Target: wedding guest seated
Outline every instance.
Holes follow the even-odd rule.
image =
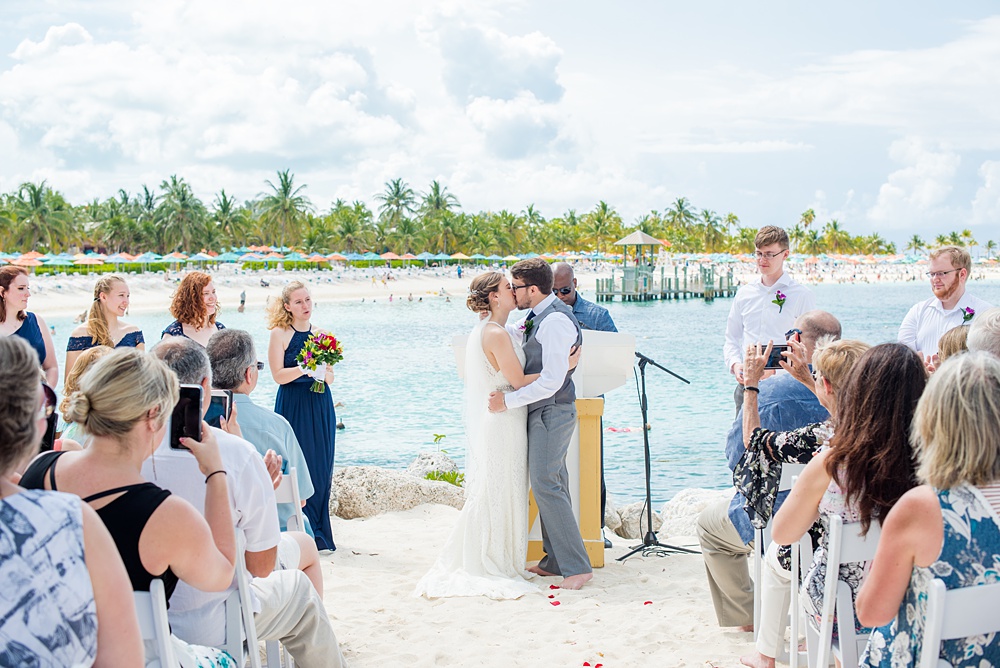
[[[1000,308],[991,308],[980,313],[968,328],[967,347],[969,351],[978,352],[987,352],[1000,359]]]
[[[239,436],[206,425],[206,430],[218,444],[222,467],[230,481],[230,501],[235,512],[234,522],[246,537],[246,569],[253,577],[250,584],[257,634],[260,640],[280,640],[297,664],[305,668],[343,665],[343,658],[321,598],[304,572],[295,569],[274,571],[280,534],[271,477],[254,447]],[[226,642],[224,603],[230,592],[237,588],[234,580],[227,589],[215,594],[179,586],[170,610],[171,629],[179,636],[191,642],[218,645]],[[177,337],[161,341],[152,350],[152,354],[163,361],[174,372],[181,383],[201,385],[204,399],[201,413],[207,412],[210,403],[211,367],[206,349],[187,338]],[[155,472],[152,461],[143,467],[165,487],[199,507],[205,497],[205,487],[188,453],[172,450],[164,440],[154,454]]]
[[[85,446],[88,439],[82,430],[82,426],[76,423],[67,421],[65,417],[69,407],[69,396],[79,389],[79,382],[84,373],[99,359],[108,353],[112,352],[113,348],[101,345],[90,348],[80,353],[66,377],[63,388],[63,398],[59,406],[59,412],[62,417],[63,425],[60,436],[65,441],[70,440]]]
[[[743,435],[746,451],[734,471],[734,481],[738,490],[748,499],[747,511],[755,528],[763,528],[771,517],[782,470],[782,463],[809,463],[821,446],[827,444],[834,431],[834,418],[786,432],[777,432],[761,428],[756,395],[752,391],[744,394],[743,419]],[[756,589],[761,594],[760,626],[757,630],[756,654],[740,658],[744,665],[765,668],[773,668],[783,642],[790,600],[791,556],[789,547],[772,542],[765,553],[761,580]],[[781,366],[815,393],[820,403],[834,417],[842,390],[856,362],[870,348],[868,344],[856,340],[820,341],[813,352],[811,373],[803,351],[805,345],[789,340],[793,352]],[[744,356],[744,378],[752,386],[756,385],[771,351],[769,346],[763,352],[756,346]],[[817,522],[809,531],[817,546],[822,528]]]
[[[77,497],[68,494],[23,489],[8,480],[19,463],[36,452],[45,426],[45,414],[53,409],[42,390],[37,353],[19,337],[0,338],[0,412],[0,544],[4,545],[0,573],[5,592],[0,597],[0,666],[53,665],[136,666],[142,663],[142,643],[127,573],[111,537],[95,511]]]
[[[158,359],[134,349],[119,349],[101,358],[80,380],[80,389],[71,396],[66,417],[82,425],[85,433],[91,437],[89,447],[83,451],[43,453],[31,463],[21,479],[24,487],[65,491],[79,496],[96,510],[115,542],[135,591],[148,591],[152,578],[162,579],[169,600],[180,582],[207,591],[223,591],[233,578],[236,546],[229,506],[227,482],[215,438],[207,429],[201,442],[183,438],[186,453],[195,463],[199,480],[204,479],[207,490],[204,517],[185,500],[145,480],[139,470],[166,433],[169,416],[179,397],[177,378]],[[236,667],[231,655],[219,649],[189,645],[172,636],[175,653],[183,666],[205,666]]]
[[[968,350],[967,341],[970,327],[966,325],[960,325],[953,328],[944,333],[939,340],[938,349],[938,358],[936,366],[940,366],[945,360],[957,354]]]
[[[72,331],[68,342],[65,367],[67,383],[77,358],[85,351],[96,346],[119,347],[133,347],[141,350],[145,348],[142,331],[136,326],[119,320],[128,310],[130,293],[127,285],[122,277],[115,275],[108,275],[99,279],[94,288],[94,299],[85,322]]]
[[[730,502],[725,500],[708,506],[699,516],[697,529],[719,626],[738,627],[744,631],[752,631],[754,587],[749,574],[747,557],[753,550],[754,528],[745,509],[748,501],[738,492]],[[761,426],[772,431],[788,431],[825,420],[829,415],[813,393],[788,373],[779,373],[748,390],[757,394]],[[811,359],[817,341],[826,338],[839,339],[841,332],[840,322],[829,313],[817,310],[804,313],[796,320],[789,336],[797,335],[803,345],[804,359]],[[726,450],[729,467],[734,468],[745,450],[743,434],[743,415],[742,407],[727,437]],[[775,508],[785,499],[783,494],[776,499]]]
[[[285,418],[268,409],[255,404],[249,396],[256,388],[263,362],[258,362],[253,337],[243,330],[225,329],[213,335],[206,348],[211,364],[212,383],[215,388],[233,391],[234,414],[238,414],[238,423],[243,436],[263,457],[275,452],[281,459],[281,472],[286,473],[294,467],[302,504],[314,493],[307,464],[292,428]],[[280,566],[287,568],[299,568],[307,574],[319,593],[323,594],[322,575],[318,552],[311,534],[293,530],[283,535],[278,554]],[[297,510],[289,504],[277,504],[279,526],[283,531],[289,519]]]
[[[209,339],[216,331],[226,328],[216,319],[220,309],[218,304],[215,286],[211,275],[196,271],[188,274],[182,280],[173,296],[169,311],[176,319],[162,331],[161,339],[171,337],[184,337],[195,341],[204,347]]]
[[[826,569],[829,516],[836,514],[846,523],[859,522],[865,534],[873,522],[881,523],[901,496],[916,484],[915,459],[909,439],[909,428],[918,402],[927,382],[926,370],[919,354],[901,343],[887,343],[873,347],[860,358],[848,378],[835,414],[835,432],[831,439],[808,464],[773,522],[772,535],[776,543],[787,545],[798,540],[819,519],[822,525],[818,545],[802,583],[803,601],[809,619],[819,628],[823,601]],[[841,563],[839,577],[849,585],[854,598],[865,576],[866,563]],[[866,633],[870,630],[858,624],[855,632]]]
[[[922,647],[922,628],[925,617],[929,586],[934,578],[942,579],[948,589],[996,582],[995,568],[1000,561],[1000,415],[1000,361],[985,352],[972,352],[951,358],[935,372],[917,406],[911,437],[918,459],[917,476],[923,484],[905,493],[884,519],[878,549],[856,603],[859,622],[874,628],[861,666],[910,667],[924,661],[923,651],[933,651],[950,666],[1000,666],[1000,633],[944,641],[939,649]]]

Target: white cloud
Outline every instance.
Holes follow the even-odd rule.
[[[978,172],[984,183],[978,189],[972,204],[972,221],[974,225],[991,225],[996,226],[1000,221],[1000,161],[985,161],[980,167]]]
[[[514,100],[498,100],[485,97],[476,98],[470,102],[466,109],[467,114],[474,125],[484,133],[487,144],[493,153],[502,158],[521,158],[534,153],[545,152],[558,133],[557,111],[549,105],[542,104],[532,94],[520,94]]]
[[[904,164],[902,168],[890,174],[886,182],[879,188],[877,201],[868,211],[868,216],[871,221],[896,229],[909,228],[931,221],[939,220],[946,211],[948,199],[953,189],[953,182],[961,160],[958,154],[947,149],[931,150],[920,139],[909,138],[895,141],[890,148],[890,156],[895,162]]]

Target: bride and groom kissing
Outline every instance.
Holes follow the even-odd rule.
[[[570,308],[562,303],[552,291],[553,273],[547,262],[538,258],[519,261],[510,268],[512,283],[501,272],[490,272],[473,279],[466,305],[481,317],[468,339],[465,362],[466,500],[452,533],[432,569],[418,583],[415,594],[433,598],[457,596],[485,596],[496,599],[516,598],[538,589],[529,575],[562,576],[561,588],[578,589],[592,578],[592,570],[572,507],[566,458],[576,421],[575,394],[572,375],[580,356],[581,329]],[[537,565],[525,570],[528,536],[528,479],[539,511],[544,557]],[[526,317],[510,326],[506,321],[514,309],[529,309]]]

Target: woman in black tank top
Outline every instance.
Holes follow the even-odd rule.
[[[135,591],[147,591],[152,578],[162,578],[168,597],[179,579],[203,591],[224,591],[233,580],[236,548],[233,522],[230,514],[226,476],[214,437],[205,424],[203,442],[182,439],[206,477],[206,496],[204,517],[186,501],[142,479],[141,465],[164,438],[169,415],[179,396],[176,375],[157,358],[134,349],[121,349],[104,356],[81,378],[79,391],[68,397],[67,421],[79,423],[92,440],[84,451],[46,453],[35,459],[25,472],[21,482],[34,488],[58,490],[78,495],[95,509],[116,542]],[[228,665],[227,653],[211,650],[216,655],[198,656],[201,661],[216,665]]]

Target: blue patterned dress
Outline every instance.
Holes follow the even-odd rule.
[[[56,492],[26,490],[0,499],[0,581],[3,585],[0,595],[0,666],[91,666],[96,656],[97,646],[97,612],[84,554],[81,501],[77,497]]]
[[[914,567],[908,588],[896,619],[887,625],[874,629],[860,665],[884,668],[911,667],[919,663],[930,582],[936,578],[942,580],[949,589],[1000,582],[1000,526],[990,505],[978,490],[968,485],[961,485],[952,489],[937,492],[943,518],[944,538],[940,556],[930,567]],[[953,666],[975,668],[1000,665],[1000,634],[943,641],[939,657]]]
[[[86,336],[70,337],[68,341],[66,350],[67,352],[80,351],[84,351],[98,346],[97,341],[87,334]],[[114,345],[115,348],[124,348],[129,347],[134,348],[141,344],[144,344],[144,338],[141,329],[125,334],[119,342]]]
[[[305,375],[278,387],[274,411],[285,418],[292,427],[307,463],[315,492],[306,502],[303,511],[314,531],[317,548],[321,550],[335,550],[329,511],[335,450],[336,416],[330,388],[326,385],[323,394],[311,391],[313,379]],[[303,332],[293,329],[293,335],[284,353],[283,368],[299,367],[296,357],[311,334],[311,329]]]

